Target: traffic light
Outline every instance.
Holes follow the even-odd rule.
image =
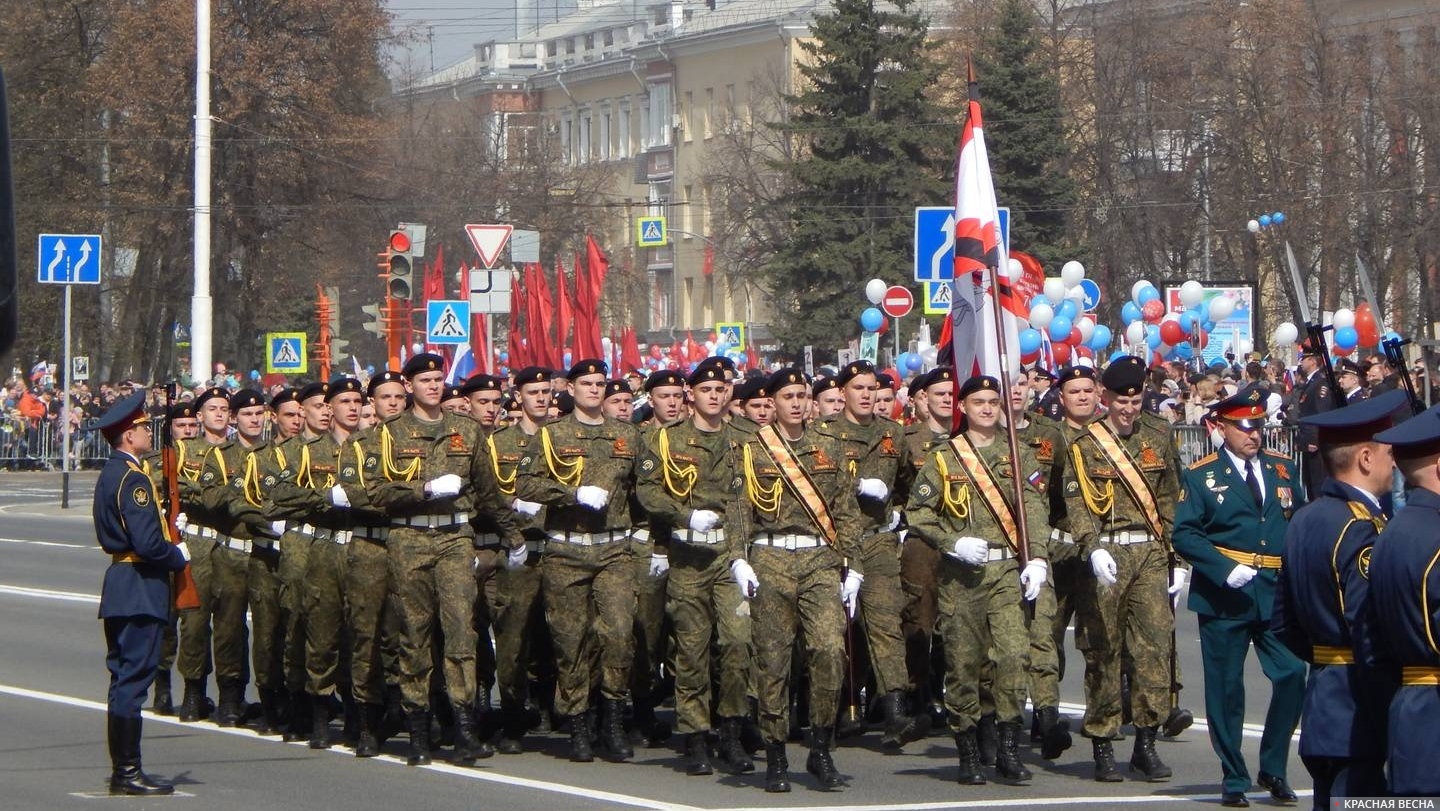
[[[362,312],[370,319],[362,324],[362,329],[383,338],[387,335],[386,326],[381,310],[381,305],[372,305],[362,305]]]
[[[392,299],[410,300],[413,295],[413,247],[410,234],[405,228],[391,230],[387,245],[388,250],[387,295]]]
[[[332,338],[330,344],[330,354],[332,361],[338,361],[350,354],[348,339]]]

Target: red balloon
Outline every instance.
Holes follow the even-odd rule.
[[[1345,357],[1351,354],[1355,351],[1355,347],[1346,348],[1336,345],[1331,347],[1333,354],[1339,357]]]
[[[1183,342],[1187,338],[1183,329],[1177,321],[1167,321],[1160,324],[1160,335],[1163,343],[1173,345]]]
[[[1067,337],[1065,342],[1073,346],[1078,346],[1083,343],[1083,339],[1079,327],[1072,327],[1072,329]]]
[[[1151,367],[1163,365],[1165,361],[1164,357],[1160,351],[1152,351],[1150,365]]]
[[[1142,306],[1142,312],[1143,320],[1149,323],[1159,323],[1165,314],[1165,309],[1163,303],[1157,299],[1149,302]]]
[[[1075,348],[1074,352],[1081,358],[1089,358],[1093,359],[1094,355],[1094,351],[1088,346],[1082,345]]]
[[[1052,352],[1056,364],[1063,365],[1069,362],[1071,358],[1071,351],[1072,347],[1067,343],[1052,343]]]
[[[882,319],[880,328],[876,332],[877,335],[883,335],[887,333],[889,328],[890,320],[889,318]]]
[[[1021,362],[1024,364],[1031,364],[1039,360],[1041,354],[1041,350],[1038,350],[1021,356]]]
[[[1370,324],[1360,325],[1357,320],[1357,333],[1359,337],[1359,341],[1358,345],[1367,347],[1376,346],[1380,343],[1380,338],[1378,327],[1373,321]]]

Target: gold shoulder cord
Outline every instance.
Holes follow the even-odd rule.
[[[948,466],[944,458],[944,449],[935,453],[936,464],[941,478],[941,486],[942,502],[945,508],[957,519],[963,521],[968,520],[969,511],[970,491],[968,484],[960,483],[957,488],[952,488],[948,475]]]
[[[206,455],[214,455],[220,468],[221,476],[222,480],[228,483],[229,479],[228,471],[228,467],[225,461],[223,453],[216,447],[212,447]]]
[[[192,482],[197,482],[199,477],[199,473],[188,473],[185,469],[185,461],[187,453],[187,444],[186,440],[176,440],[177,454],[177,476],[183,476],[188,480]]]
[[[585,458],[581,457],[572,462],[562,460],[555,454],[548,427],[541,428],[541,444],[547,467],[554,478],[562,484],[572,488],[580,486],[582,478]]]
[[[309,443],[302,443],[300,463],[296,478],[296,483],[299,487],[310,489],[313,485],[313,478],[310,468],[310,464]]]
[[[498,488],[503,495],[514,496],[516,492],[516,482],[518,474],[518,467],[507,476],[503,475],[500,467],[498,455],[493,436],[486,436],[486,441],[490,454],[491,465],[497,482]]]
[[[278,445],[273,448],[280,470],[284,470],[288,469],[288,461],[282,449]]]
[[[761,487],[754,470],[753,453],[752,444],[747,442],[744,447],[743,454],[744,475],[746,494],[752,504],[763,513],[778,516],[783,488],[783,483],[778,479],[768,488]]]
[[[664,480],[667,490],[677,499],[683,502],[689,497],[698,478],[698,470],[694,464],[683,466],[678,465],[673,462],[669,452],[670,446],[667,427],[659,430],[659,447]]]
[[[260,486],[258,471],[258,464],[255,454],[247,455],[243,490],[246,501],[252,505],[258,507],[262,505],[263,495]]]
[[[1072,456],[1077,480],[1084,500],[1091,513],[1095,515],[1104,515],[1112,511],[1115,503],[1114,482],[1106,481],[1103,491],[1091,481],[1084,465],[1084,456],[1078,440],[1072,445]]]
[[[365,453],[362,444],[358,441],[351,443],[357,460],[356,473],[358,482],[361,487],[365,486],[364,478],[365,460]]]
[[[388,425],[382,425],[380,432],[380,452],[382,471],[387,480],[394,481],[398,480],[405,481],[412,481],[419,471],[421,463],[421,458],[412,459],[408,466],[402,469],[392,462],[392,452],[393,443]]]

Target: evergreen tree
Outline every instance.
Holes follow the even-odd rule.
[[[1039,19],[1030,0],[1001,0],[995,31],[984,38],[975,59],[986,130],[986,141],[999,205],[1011,207],[1010,238],[1012,247],[1035,255],[1052,275],[1058,275],[1059,263],[1074,257],[1068,229],[1075,197],[1074,182],[1065,172],[1068,156],[1058,80],[1053,71],[1053,61],[1040,51]]]
[[[877,277],[896,284],[913,278],[913,208],[946,203],[952,178],[957,117],[932,99],[940,67],[927,40],[927,20],[911,8],[914,0],[891,0],[882,11],[874,0],[835,0],[831,12],[817,16],[812,27],[814,39],[801,45],[813,59],[799,68],[804,80],[801,91],[787,99],[793,110],[789,120],[775,126],[797,137],[804,145],[797,159],[777,165],[788,175],[790,191],[777,214],[791,222],[789,240],[778,246],[766,270],[777,296],[779,340],[791,351],[809,343],[826,356],[859,332],[858,314],[869,305],[862,292],[866,281]]]

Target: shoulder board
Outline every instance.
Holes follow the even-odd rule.
[[[1208,455],[1192,463],[1188,468],[1192,470],[1197,470],[1214,462],[1218,459],[1218,452],[1213,452]]]
[[[1356,520],[1372,521],[1375,519],[1366,505],[1358,501],[1346,501],[1347,505]]]
[[[1262,451],[1263,454],[1277,460],[1288,462],[1292,461],[1291,456],[1268,448]]]

